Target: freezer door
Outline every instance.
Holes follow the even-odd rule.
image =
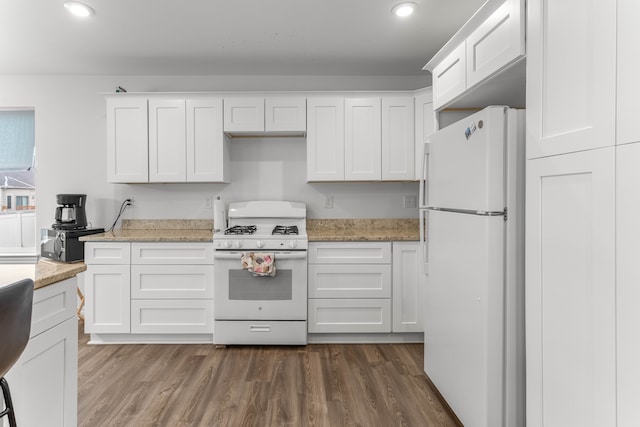
[[[428,242],[429,272],[425,285],[424,330],[424,370],[465,426],[491,427],[504,425],[503,414],[505,396],[504,385],[504,241],[505,223],[502,217],[493,217],[434,211],[429,211],[428,216],[429,227]]]
[[[428,157],[426,157],[426,196],[425,205],[432,207],[490,211],[502,211],[505,207],[505,157],[506,111],[505,107],[488,107],[431,135],[428,140]]]

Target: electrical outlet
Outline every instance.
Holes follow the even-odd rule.
[[[206,197],[204,201],[204,208],[207,209],[212,209],[212,205],[213,201],[212,202],[212,197]]]
[[[333,208],[333,196],[325,196],[324,203],[324,207],[327,208]]]
[[[130,197],[128,197],[127,200],[128,201],[126,206],[130,207],[128,208],[133,208],[134,206],[134,197],[132,196]]]
[[[417,196],[415,195],[405,195],[403,200],[403,204],[404,208],[417,208]]]

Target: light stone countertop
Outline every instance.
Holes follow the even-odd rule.
[[[71,263],[64,263],[46,259],[42,259],[36,264],[0,264],[0,286],[7,285],[26,278],[34,279],[34,289],[38,289],[73,277],[86,270],[86,266],[83,262]]]
[[[419,220],[415,218],[404,219],[307,219],[307,233],[310,241],[419,241]],[[80,237],[80,241],[145,242],[179,242],[183,241],[200,242],[212,242],[213,236],[213,222],[209,220],[123,220],[122,229]]]

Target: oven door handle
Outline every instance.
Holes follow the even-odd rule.
[[[274,252],[274,257],[276,261],[281,260],[290,260],[307,259],[307,251],[298,251],[296,252]],[[214,259],[227,260],[240,260],[242,252],[223,252],[216,251],[214,254]]]

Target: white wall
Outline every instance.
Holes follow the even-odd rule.
[[[360,217],[364,218],[417,217],[417,210],[402,208],[402,195],[417,194],[417,183],[306,183],[306,147],[303,138],[279,138],[233,139],[231,151],[232,184],[107,184],[106,179],[106,142],[104,93],[111,92],[119,85],[132,92],[279,90],[412,90],[428,85],[427,75],[418,77],[252,76],[0,76],[0,107],[35,107],[37,161],[36,165],[37,209],[37,228],[47,228],[53,221],[56,193],[87,193],[87,219],[96,227],[111,226],[123,199],[134,196],[135,206],[125,214],[124,218],[212,218],[212,210],[205,208],[205,198],[219,196],[226,201],[257,199],[286,199],[306,202],[310,218],[333,218]],[[324,196],[334,196],[334,209],[323,208]]]

